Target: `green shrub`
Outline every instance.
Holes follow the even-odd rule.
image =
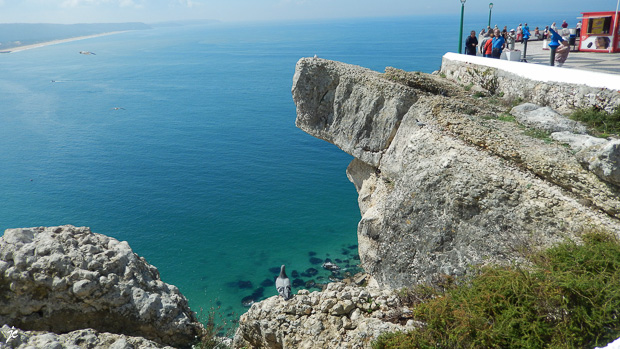
[[[530,137],[540,139],[544,141],[546,143],[550,143],[554,141],[550,138],[550,133],[543,130],[532,128],[527,128],[522,132],[526,135]]]
[[[498,120],[508,122],[516,122],[516,120],[514,116],[510,114],[506,113],[502,113],[498,118]]]
[[[591,108],[578,110],[569,116],[571,119],[582,122],[588,127],[589,127],[594,135],[606,137],[610,134],[620,134],[620,109],[616,109],[612,114],[594,107]]]
[[[459,285],[455,285],[416,306],[413,311],[416,319],[426,323],[425,327],[409,332],[383,334],[373,344],[373,348],[588,348],[607,344],[620,335],[620,246],[616,239],[607,234],[594,232],[585,235],[583,244],[567,242],[531,257],[533,266],[527,269],[520,267],[481,267],[474,275]]]

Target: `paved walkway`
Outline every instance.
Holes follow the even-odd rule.
[[[579,52],[575,51],[570,51],[568,57],[562,68],[586,70],[612,74],[616,74],[620,75],[620,53]],[[543,50],[543,41],[530,41],[527,46],[526,58],[528,63],[544,65],[549,65],[550,57],[550,50]],[[523,51],[523,44],[517,43],[514,48]]]

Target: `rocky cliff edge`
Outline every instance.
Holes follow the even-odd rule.
[[[359,204],[362,217],[357,229],[362,267],[383,286],[397,288],[421,282],[432,282],[439,274],[464,275],[471,264],[512,262],[520,259],[523,251],[544,247],[565,239],[576,239],[583,230],[599,228],[619,233],[620,202],[618,186],[607,178],[602,178],[582,164],[569,145],[532,137],[527,126],[507,120],[506,107],[499,98],[474,98],[474,91],[436,75],[406,72],[390,68],[383,74],[347,64],[309,57],[297,63],[292,92],[297,108],[296,125],[309,134],[332,143],[355,157],[346,172],[359,191]]]
[[[8,229],[0,239],[0,324],[4,324],[0,346],[4,343],[11,347],[57,347],[70,346],[130,348],[136,346],[145,348],[166,346],[189,347],[201,333],[202,327],[189,307],[186,299],[175,286],[162,282],[156,268],[134,253],[128,244],[107,236],[94,233],[85,227],[61,226],[18,229]]]
[[[620,100],[614,93],[587,88],[531,82],[537,88],[509,98],[499,98],[500,89],[513,86],[501,72],[453,63],[452,70],[475,71],[467,86],[440,76],[387,68],[384,74],[357,66],[316,58],[303,58],[296,64],[292,93],[297,109],[296,125],[309,134],[333,144],[354,157],[347,169],[347,175],[357,190],[362,218],[358,226],[359,252],[362,266],[371,276],[368,290],[386,297],[385,307],[370,317],[378,322],[362,320],[356,309],[364,309],[360,288],[341,290],[333,297],[304,291],[288,302],[275,297],[256,304],[242,316],[236,338],[237,346],[248,345],[273,348],[309,347],[317,340],[329,347],[364,348],[381,332],[403,330],[415,323],[399,324],[388,323],[394,313],[407,314],[394,297],[396,289],[420,283],[433,283],[446,276],[464,276],[472,265],[519,263],[529,251],[547,247],[566,239],[577,240],[583,232],[599,228],[620,235],[620,189],[618,141],[613,139],[596,139],[585,134],[585,127],[542,105],[524,104],[511,109],[514,99],[555,91],[581,91],[599,103],[604,98],[606,105],[617,105]],[[585,104],[569,100],[571,95],[563,95],[563,107]],[[552,95],[535,101],[553,100]]]

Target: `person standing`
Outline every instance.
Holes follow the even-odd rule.
[[[550,28],[552,30],[556,32],[557,32],[556,22],[553,22]]]
[[[522,25],[521,23],[517,26],[516,33],[516,39],[517,41],[521,41],[522,35]]]
[[[506,44],[507,44],[509,50],[512,51],[515,49],[516,34],[514,29],[511,29],[507,36],[506,40]]]
[[[485,41],[484,45],[484,49],[483,54],[484,52],[484,57],[491,58],[492,56],[493,40],[494,36],[494,32],[491,32],[489,38]]]
[[[556,49],[556,53],[555,58],[556,66],[561,67],[562,67],[566,60],[570,50],[570,47],[568,41],[564,40],[566,41],[562,41],[561,45]]]
[[[580,38],[580,35],[582,23],[583,22],[579,21],[576,26],[576,37]]]
[[[561,25],[562,28],[568,28],[568,24],[565,19],[564,21],[563,19],[563,23]]]
[[[475,30],[472,30],[469,37],[467,37],[466,42],[465,52],[467,55],[471,55],[475,56],[476,54],[476,49],[478,45],[478,39],[477,39]]]
[[[529,35],[530,30],[529,27],[527,23],[525,23],[525,24],[522,31],[523,31],[523,34],[521,38],[521,42],[523,45],[525,38],[525,32],[528,32],[528,37],[530,34]],[[529,40],[529,37],[528,38]]]
[[[503,50],[505,46],[505,42],[506,42],[504,38],[501,34],[499,30],[500,29],[495,29],[494,33],[494,37],[492,43],[492,58],[499,59]]]

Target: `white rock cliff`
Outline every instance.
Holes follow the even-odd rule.
[[[406,72],[390,68],[383,74],[360,67],[317,58],[304,58],[297,63],[292,91],[297,108],[296,125],[311,135],[330,142],[354,157],[347,169],[347,175],[358,191],[362,218],[358,226],[359,252],[362,266],[372,277],[369,290],[383,296],[384,307],[369,317],[365,316],[360,287],[332,286],[322,293],[302,291],[288,302],[274,297],[256,304],[242,317],[235,339],[236,348],[245,346],[270,348],[309,347],[367,348],[379,334],[386,331],[407,330],[406,324],[388,322],[398,314],[406,314],[395,295],[397,289],[419,283],[433,283],[447,275],[458,276],[466,274],[474,264],[506,264],[523,260],[524,252],[547,247],[566,239],[578,240],[581,232],[600,228],[620,235],[620,190],[615,177],[618,170],[616,142],[596,139],[583,134],[586,128],[546,107],[527,105],[515,109],[515,117],[506,117],[511,99],[474,97],[474,91],[487,93],[512,86],[507,75],[492,81],[478,81],[490,78],[483,73],[469,89],[441,76]],[[532,90],[519,98],[530,96],[538,103],[550,100],[549,91],[572,91],[566,83],[556,88],[527,81],[546,94],[542,99]],[[597,102],[605,101],[605,106],[617,105],[616,93],[585,88],[572,88],[592,94]],[[552,133],[557,141],[533,137],[536,129]],[[450,68],[457,73],[476,69],[465,63],[463,68],[452,62]],[[561,106],[588,106],[584,101],[571,101],[569,95]],[[408,326],[417,325],[409,319]]]
[[[600,179],[594,172],[582,167],[570,150],[558,143],[549,143],[526,135],[517,123],[502,121],[497,118],[506,109],[487,100],[473,98],[465,89],[438,76],[404,72],[389,68],[382,74],[346,64],[319,59],[303,59],[298,62],[293,83],[293,97],[297,106],[297,126],[312,135],[332,143],[355,157],[346,172],[357,187],[362,218],[357,229],[362,267],[383,286],[398,288],[420,282],[431,282],[440,274],[463,275],[471,264],[502,263],[518,260],[522,249],[541,248],[567,238],[574,239],[585,229],[601,228],[620,233],[618,187]],[[583,127],[569,120],[562,129],[575,129],[583,133]],[[558,115],[546,116],[544,127],[554,130],[549,124],[552,118],[561,119]]]
[[[127,243],[100,234],[96,234],[84,227],[62,226],[6,230],[0,241],[0,323],[23,330],[62,333],[85,329],[146,338],[160,344],[181,347],[190,345],[200,333],[202,326],[188,306],[186,299],[175,286],[162,282],[156,268],[134,253]],[[12,341],[11,346],[19,347],[20,343]],[[29,336],[23,336],[26,344]]]

